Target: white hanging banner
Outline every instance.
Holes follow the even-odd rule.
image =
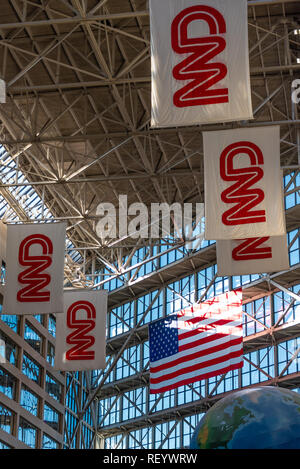
[[[55,369],[63,371],[78,371],[100,369],[106,368],[106,326],[107,304],[107,292],[102,290],[93,291],[89,290],[65,291],[64,298],[64,315],[57,315],[55,359]]]
[[[231,121],[247,120],[253,118],[252,109],[249,66],[247,0],[150,0],[151,56],[152,82],[152,119],[151,123],[153,127],[163,127],[182,126]]]
[[[218,275],[222,276],[243,275],[263,273],[277,272],[289,269],[289,259],[287,241],[286,235],[276,237],[270,237],[254,238],[238,240],[217,240],[217,261]]]
[[[270,127],[260,127],[203,133],[204,142],[205,206],[205,238],[209,240],[251,238],[269,236],[280,236],[286,233],[283,199],[283,185],[282,172],[280,166],[280,127],[275,125]]]
[[[6,278],[3,303],[3,314],[30,314],[63,313],[63,291],[65,251],[66,223],[44,223],[42,224],[16,224],[7,226],[6,259]]]

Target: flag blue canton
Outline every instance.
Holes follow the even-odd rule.
[[[150,362],[154,362],[173,355],[178,353],[178,328],[177,315],[173,315],[163,319],[149,325],[149,332],[150,354]]]

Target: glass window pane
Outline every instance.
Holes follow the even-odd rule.
[[[22,368],[22,372],[30,379],[38,384],[40,384],[41,373],[41,369],[39,365],[32,360],[26,353],[24,353],[23,360]]]
[[[57,442],[47,435],[45,433],[43,436],[42,445],[42,449],[59,449],[59,445],[58,442]]]
[[[54,366],[55,353],[55,349],[53,345],[48,340],[47,347],[47,362],[52,366]]]
[[[6,315],[1,314],[2,310],[2,305],[0,305],[0,311],[1,317],[0,315],[0,320],[6,323],[14,332],[18,333],[19,329],[19,316],[15,315]]]
[[[46,403],[44,405],[44,422],[53,428],[54,430],[59,431],[59,413]]]
[[[20,405],[29,412],[36,416],[38,415],[38,408],[39,400],[37,396],[25,386],[23,385],[21,389]]]
[[[5,361],[14,365],[16,365],[17,361],[18,353],[18,348],[16,344],[1,331],[0,332],[0,339],[2,343],[1,343],[3,350],[1,350],[1,360],[3,359],[5,363]]]
[[[62,393],[62,388],[61,384],[56,381],[52,376],[47,373],[46,376],[46,390],[51,397],[58,401],[61,401]]]
[[[52,314],[49,315],[48,326],[48,330],[50,334],[54,337],[56,336],[56,319],[54,315]]]
[[[39,353],[42,353],[42,339],[40,335],[26,322],[25,324],[24,337],[25,341],[35,350]]]
[[[16,382],[16,378],[14,377],[4,369],[0,368],[0,391],[10,398],[13,399],[15,398]]]
[[[37,431],[38,430],[34,427],[24,419],[20,417],[20,420],[18,432],[18,439],[24,443],[31,448],[36,448]]]
[[[12,412],[2,405],[0,403],[0,428],[6,432],[8,433],[12,433],[13,423],[13,416]]]
[[[12,449],[10,446],[5,443],[4,444],[1,440],[0,442],[0,450],[4,449],[4,450],[8,449]]]

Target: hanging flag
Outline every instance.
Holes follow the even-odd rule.
[[[107,303],[107,292],[103,290],[92,291],[90,290],[65,291],[64,298],[64,315],[57,315],[55,359],[55,369],[62,371],[77,371],[101,369],[105,368],[106,364],[106,325]]]
[[[41,224],[16,224],[7,226],[6,257],[6,276],[2,314],[14,314],[18,315],[25,314],[61,313],[63,309],[63,291],[66,223],[46,223]]]
[[[242,321],[242,290],[235,290],[210,299],[155,322],[149,325],[150,357],[150,393],[160,393],[191,383],[226,373],[243,366]]]
[[[151,57],[152,79],[152,127],[161,127],[182,126],[231,121],[247,120],[253,118],[251,96],[249,65],[247,0],[150,0]]]
[[[209,240],[254,238],[259,237],[284,235],[286,231],[283,201],[283,185],[282,172],[280,168],[280,126],[272,126],[212,132],[204,132],[205,211],[205,238]]]
[[[217,254],[218,276],[243,275],[276,272],[286,270],[290,268],[287,241],[287,237],[285,235],[277,237],[270,237],[254,238],[238,240],[217,240]]]

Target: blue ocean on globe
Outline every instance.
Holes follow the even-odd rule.
[[[198,424],[192,437],[190,445],[190,449],[300,449],[300,394],[280,387],[262,386],[235,392],[217,402],[207,412]]]

